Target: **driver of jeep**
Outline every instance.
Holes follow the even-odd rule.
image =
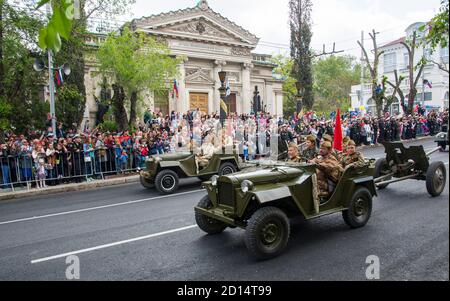
[[[199,173],[199,168],[201,167],[203,168],[209,165],[209,161],[212,157],[215,151],[215,147],[214,146],[211,142],[211,136],[209,135],[207,136],[206,136],[202,145],[200,149],[200,153],[196,155],[195,160],[196,163],[197,173]]]
[[[331,187],[337,184],[344,170],[340,163],[332,154],[332,146],[330,142],[327,141],[322,143],[321,148],[320,146],[319,156],[314,159],[309,161],[308,163],[314,164],[318,167],[316,169],[317,181],[317,185],[318,195],[321,203],[326,202],[335,188]]]

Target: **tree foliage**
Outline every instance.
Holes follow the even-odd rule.
[[[441,5],[439,13],[435,16],[432,19],[427,25],[421,27],[420,30],[423,32],[427,32],[426,39],[426,43],[430,44],[432,49],[436,49],[439,45],[442,49],[448,47],[449,39],[449,0],[441,0]]]
[[[356,59],[351,56],[330,56],[317,60],[314,64],[314,87],[316,98],[314,109],[320,113],[327,113],[335,110],[340,107],[341,111],[346,111],[351,105],[350,92],[351,94],[351,86],[358,84],[360,82],[361,66],[356,63]]]
[[[37,74],[33,69],[34,58],[43,55],[39,52],[39,48],[36,43],[38,34],[38,30],[42,24],[40,20],[30,15],[25,11],[17,8],[9,3],[5,0],[0,0],[0,96],[1,126],[2,130],[12,129],[20,133],[24,133],[29,130],[44,128],[45,116],[48,111],[48,104],[43,101],[43,96],[45,81],[45,73]]]
[[[292,76],[298,81],[304,90],[303,93],[303,103],[305,107],[309,109],[313,107],[314,102],[312,64],[312,55],[310,47],[312,37],[311,24],[311,18],[312,4],[311,0],[289,0],[290,16],[291,46],[291,57],[293,60]]]
[[[130,101],[130,117],[129,124],[132,125],[135,123],[137,100],[138,94],[147,90],[154,92],[158,92],[168,89],[168,84],[177,74],[177,67],[179,60],[171,57],[167,46],[144,34],[132,32],[128,27],[124,27],[120,35],[111,34],[98,50],[97,57],[100,64],[101,73],[110,75],[116,86],[115,91],[122,91],[119,87],[123,87],[123,96]],[[114,101],[115,106],[125,104],[120,98],[120,101]],[[117,111],[123,112],[122,108],[116,107]],[[117,120],[119,127],[121,127],[121,122]]]

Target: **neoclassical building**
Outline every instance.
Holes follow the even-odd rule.
[[[179,78],[177,79],[179,94],[177,99],[173,90],[173,83],[168,83],[167,93],[162,95],[153,95],[149,93],[142,95],[148,108],[165,113],[173,111],[184,112],[190,109],[200,108],[204,112],[212,113],[220,111],[220,95],[218,90],[220,86],[218,71],[226,71],[231,93],[227,100],[229,109],[240,114],[245,113],[250,113],[254,91],[257,86],[263,105],[267,111],[276,116],[283,116],[283,100],[282,87],[283,81],[273,74],[273,70],[276,66],[268,61],[271,56],[252,53],[260,40],[253,34],[212,10],[208,5],[207,1],[202,0],[195,7],[178,10],[133,20],[131,26],[133,30],[145,33],[168,45],[172,55],[184,58],[179,67]],[[85,82],[87,91],[87,101],[85,119],[94,120],[97,109],[94,96],[99,96],[101,78],[92,53],[87,58]],[[87,45],[97,46],[105,39],[105,35],[93,35],[87,40]]]

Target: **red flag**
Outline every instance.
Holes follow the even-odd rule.
[[[340,109],[337,110],[336,118],[334,136],[334,142],[333,147],[334,149],[342,152],[343,150],[343,134],[341,124],[341,118]]]

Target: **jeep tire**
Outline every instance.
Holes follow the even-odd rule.
[[[232,174],[236,172],[237,170],[236,166],[232,163],[228,162],[223,162],[225,163],[222,163],[219,169],[218,174],[220,176],[222,176]]]
[[[265,260],[273,258],[281,254],[287,246],[290,234],[290,226],[288,217],[281,209],[274,207],[265,207],[256,211],[248,221],[245,234],[245,244],[250,253],[256,258],[260,260]]]
[[[372,196],[370,192],[367,188],[363,187],[358,187],[354,193],[350,201],[348,210],[342,212],[345,223],[350,227],[354,229],[364,227],[370,219],[372,212]]]
[[[224,223],[220,221],[213,219],[202,214],[197,212],[195,212],[195,219],[197,224],[199,228],[205,232],[210,235],[219,234],[223,232],[227,227],[228,226]],[[212,203],[208,196],[205,196],[205,197],[201,199],[197,206],[198,207],[204,209],[209,209],[212,207]]]
[[[174,193],[178,188],[179,184],[179,179],[177,173],[171,170],[163,170],[159,172],[155,178],[155,186],[159,193],[166,195]]]
[[[149,182],[145,177],[141,176],[140,177],[140,182],[143,187],[147,189],[154,189],[155,187],[154,183]]]
[[[430,165],[427,171],[426,178],[426,185],[428,193],[433,197],[440,196],[445,188],[446,184],[446,179],[447,175],[446,172],[446,168],[443,162],[434,162],[430,164]]]

